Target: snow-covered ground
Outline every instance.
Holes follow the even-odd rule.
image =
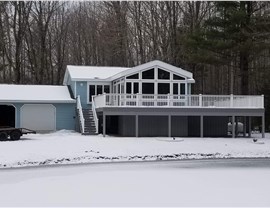
[[[266,139],[259,138],[255,144],[251,138],[239,138],[235,139],[229,138],[175,138],[175,141],[171,138],[141,138],[107,137],[103,138],[101,135],[95,136],[84,136],[78,133],[64,130],[49,134],[24,135],[20,141],[4,141],[0,142],[0,168],[60,164],[84,163],[95,162],[125,161],[158,160],[189,159],[214,158],[258,157],[270,157],[270,134],[266,134]],[[255,136],[260,137],[260,135],[252,135]]]
[[[260,206],[269,207],[270,203],[269,192],[270,192],[269,167],[248,167],[242,166],[231,161],[228,162],[233,165],[225,168],[217,166],[211,167],[211,163],[219,163],[219,161],[210,161],[205,164],[205,161],[177,161],[172,162],[149,162],[145,163],[105,164],[78,166],[70,166],[49,168],[23,169],[12,169],[0,171],[0,206],[31,206],[35,207],[40,206],[67,207],[74,206],[78,207],[83,206],[125,206],[153,206],[157,207],[166,206],[175,206],[218,207],[222,206],[231,207],[262,207]],[[243,164],[248,163],[250,161],[243,161]]]

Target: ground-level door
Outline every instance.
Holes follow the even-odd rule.
[[[0,105],[0,126],[4,126],[15,127],[15,107],[10,105]]]
[[[20,112],[21,120],[21,127],[30,129],[42,132],[53,131],[57,130],[56,129],[56,107],[50,104],[26,104],[21,107],[21,114]]]

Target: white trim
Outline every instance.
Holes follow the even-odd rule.
[[[23,107],[27,105],[28,106],[32,106],[30,105],[34,106],[39,105],[39,106],[43,105],[47,105],[48,107],[48,105],[53,106],[54,110],[54,127],[53,131],[56,131],[56,118],[57,120],[56,115],[57,111],[56,113],[56,107],[52,104],[25,104],[21,106],[20,109],[20,127],[22,127],[22,111]]]

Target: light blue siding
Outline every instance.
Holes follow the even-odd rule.
[[[63,104],[53,104],[56,108],[56,130],[66,129],[71,130],[75,130],[76,112],[76,105],[75,103],[69,104],[65,103]]]
[[[69,84],[73,93],[74,97],[76,97],[75,90],[75,83],[77,82],[73,81],[70,81],[70,84]]]
[[[82,81],[83,82],[79,81],[81,82],[76,82],[76,88],[77,94],[76,94],[77,96],[80,95],[81,103],[83,108],[89,108],[89,105],[87,103],[87,83],[85,80],[84,82]]]

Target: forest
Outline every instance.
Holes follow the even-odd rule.
[[[0,83],[21,84],[36,84],[61,85],[67,65],[119,66],[130,67],[154,60],[161,60],[189,71],[193,73],[196,83],[192,90],[192,94],[228,94],[259,95],[264,94],[266,114],[266,130],[270,129],[270,2],[264,1],[65,1],[0,1]]]

